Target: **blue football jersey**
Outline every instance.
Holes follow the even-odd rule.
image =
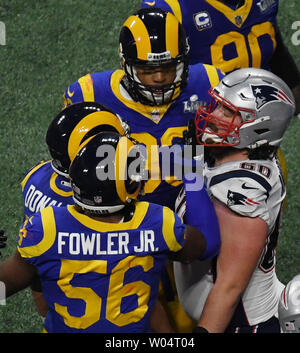
[[[21,185],[24,201],[24,217],[30,217],[35,213],[48,206],[65,206],[69,204],[74,204],[73,197],[72,198],[73,193],[69,181],[55,172],[51,165],[51,161],[46,161],[38,164],[30,170],[28,172],[21,183]]]
[[[190,119],[194,119],[195,113],[200,104],[211,102],[208,91],[211,87],[216,85],[223,76],[222,72],[209,65],[198,64],[190,66],[188,83],[177,100],[167,105],[159,106],[149,106],[133,101],[122,93],[120,83],[125,74],[123,70],[110,71],[88,74],[69,86],[65,93],[65,106],[82,101],[96,101],[107,106],[129,124],[131,131],[131,136],[146,146],[148,158],[147,162],[150,178],[145,185],[145,195],[141,199],[151,202],[166,205],[173,208],[182,181],[173,174],[167,175],[162,174],[163,164],[160,151],[160,146],[171,146],[179,143]]]
[[[145,202],[137,202],[135,208],[134,215],[130,220],[122,223],[105,223],[91,218],[77,211],[76,206],[72,205],[65,207],[46,207],[26,220],[20,230],[18,250],[23,259],[37,268],[41,280],[44,297],[49,307],[44,326],[46,332],[149,332],[149,315],[157,297],[160,274],[169,253],[180,251],[184,245],[185,226],[177,215],[168,208]]]
[[[183,25],[190,45],[190,62],[193,63],[201,62],[213,65],[220,68],[223,72],[227,73],[239,68],[248,67],[254,67],[268,69],[270,59],[276,46],[275,33],[275,27],[276,17],[278,10],[278,0],[245,0],[243,5],[236,9],[235,7],[238,1],[232,0],[225,5],[223,2],[215,0],[161,0],[149,1],[143,0],[140,7],[159,7],[174,14]]]

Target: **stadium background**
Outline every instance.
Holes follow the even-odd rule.
[[[118,47],[118,36],[121,25],[130,13],[137,9],[140,0],[84,0],[29,0],[25,2],[20,0],[2,0],[0,4],[0,21],[4,22],[6,27],[6,45],[0,47],[0,228],[5,229],[8,236],[8,247],[2,251],[1,261],[15,251],[18,235],[18,230],[23,218],[23,204],[20,183],[26,171],[41,160],[50,159],[45,142],[45,134],[49,123],[60,110],[63,103],[63,93],[67,86],[86,73],[119,68]],[[300,120],[295,117],[289,127],[282,148],[288,167],[288,202],[283,218],[282,230],[279,242],[277,262],[277,272],[279,279],[285,283],[293,276],[300,273],[300,194],[299,190],[300,180],[300,163],[299,152]],[[25,290],[8,299],[6,305],[0,306],[0,333],[42,332],[42,323],[33,304],[30,291]],[[281,0],[278,19],[285,43],[289,48],[300,69],[300,45],[296,46],[292,44],[291,37],[294,32],[291,27],[293,22],[300,20],[300,0]]]

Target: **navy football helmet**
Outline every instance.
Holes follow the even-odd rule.
[[[163,105],[168,103],[177,99],[184,87],[186,86],[188,77],[188,56],[189,48],[184,30],[182,25],[173,14],[158,8],[153,7],[141,9],[135,14],[129,17],[122,26],[119,39],[119,53],[121,60],[121,64],[126,74],[125,79],[125,87],[134,100],[142,103],[146,105]],[[176,65],[176,74],[173,83],[158,87],[142,84],[137,75],[136,68],[139,67],[155,68],[159,66],[169,66]]]
[[[140,150],[140,145],[134,140],[126,136],[122,136],[115,132],[102,132],[85,141],[70,166],[70,174],[71,184],[74,195],[74,202],[83,209],[95,214],[106,214],[118,212],[126,206],[132,204],[138,197],[144,185],[145,167],[145,159]]]
[[[52,167],[57,173],[68,178],[68,172],[71,161],[75,156],[77,151],[82,143],[87,139],[96,134],[103,131],[114,131],[123,134],[129,134],[129,128],[128,124],[106,107],[104,105],[94,102],[84,102],[71,105],[62,110],[53,120],[49,125],[46,136],[46,140],[52,159]]]

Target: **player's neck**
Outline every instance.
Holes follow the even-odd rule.
[[[248,159],[248,152],[246,149],[240,150],[236,149],[235,151],[232,151],[228,154],[220,158],[215,160],[215,166],[218,166],[224,163],[229,162],[235,161],[246,160]]]

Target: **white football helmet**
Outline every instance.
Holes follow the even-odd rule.
[[[278,312],[281,328],[284,333],[300,333],[300,274],[294,277],[286,286],[283,290],[279,301],[278,308]]]
[[[198,110],[195,119],[196,132],[198,143],[203,145],[212,146],[233,146],[240,149],[245,148],[254,149],[262,145],[267,144],[274,146],[279,146],[285,131],[295,111],[295,103],[293,95],[286,83],[274,74],[266,70],[254,68],[243,68],[235,71],[225,76],[216,87],[210,90],[212,100],[209,106],[201,106]],[[220,103],[234,113],[230,121],[215,118],[212,113]]]

